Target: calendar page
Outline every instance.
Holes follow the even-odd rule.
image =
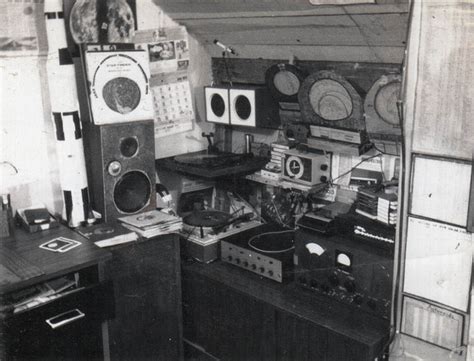
[[[194,114],[191,89],[187,71],[189,66],[189,53],[187,33],[184,27],[146,30],[136,32],[134,41],[140,48],[148,50],[151,76],[150,85],[153,99],[155,128],[155,138],[158,138],[182,132],[188,131],[193,129]]]
[[[155,137],[157,138],[180,132],[188,131],[192,129],[192,123],[194,119],[194,115],[190,85],[187,75],[179,76],[172,74],[168,75],[164,74],[160,76],[153,76],[151,79],[151,87],[155,112],[154,121],[155,119]]]

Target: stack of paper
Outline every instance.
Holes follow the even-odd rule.
[[[123,217],[118,219],[122,224],[125,227],[135,232],[144,238],[150,238],[158,235],[178,232],[182,227],[182,218],[156,210],[151,211],[135,215]]]

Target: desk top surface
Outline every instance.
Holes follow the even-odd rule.
[[[358,311],[326,297],[316,295],[297,286],[295,282],[290,282],[282,284],[265,278],[220,261],[216,261],[210,264],[183,262],[183,273],[185,277],[193,277],[193,275],[199,275],[215,282],[220,283],[237,291],[246,294],[259,301],[267,303],[278,309],[288,312],[300,318],[319,325],[340,334],[368,345],[380,345],[388,340],[390,327],[389,321],[371,315],[362,311]]]
[[[0,239],[0,295],[38,283],[103,262],[111,257],[111,253],[98,247],[82,236],[64,226],[35,233],[29,233],[21,229],[16,228],[13,236]],[[40,245],[57,237],[64,237],[81,242],[79,246],[64,253],[54,252],[39,248]]]

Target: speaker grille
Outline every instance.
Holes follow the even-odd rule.
[[[114,201],[118,210],[124,213],[134,213],[140,210],[146,206],[150,199],[151,189],[151,184],[149,178],[143,173],[139,171],[130,171],[122,176],[115,186],[114,191]]]
[[[219,117],[222,117],[224,114],[226,106],[224,101],[220,94],[213,94],[211,100],[211,108],[214,114]]]
[[[235,105],[236,112],[240,119],[245,120],[249,118],[251,113],[251,109],[252,109],[250,102],[246,96],[240,95],[239,95],[236,100]]]

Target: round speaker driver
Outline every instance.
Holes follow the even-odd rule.
[[[126,137],[120,141],[120,150],[121,154],[125,157],[130,158],[136,155],[138,151],[139,147],[138,141],[136,137]]]
[[[245,96],[241,95],[236,98],[235,103],[235,108],[236,112],[240,119],[244,120],[248,119],[251,113],[252,108],[249,99]]]
[[[140,171],[130,171],[122,176],[116,184],[114,190],[114,202],[119,211],[126,213],[134,213],[144,208],[150,200],[151,192],[151,183],[147,175]]]
[[[221,117],[224,115],[225,109],[226,108],[225,103],[221,95],[219,94],[213,94],[211,98],[211,108],[213,112],[216,116]]]

